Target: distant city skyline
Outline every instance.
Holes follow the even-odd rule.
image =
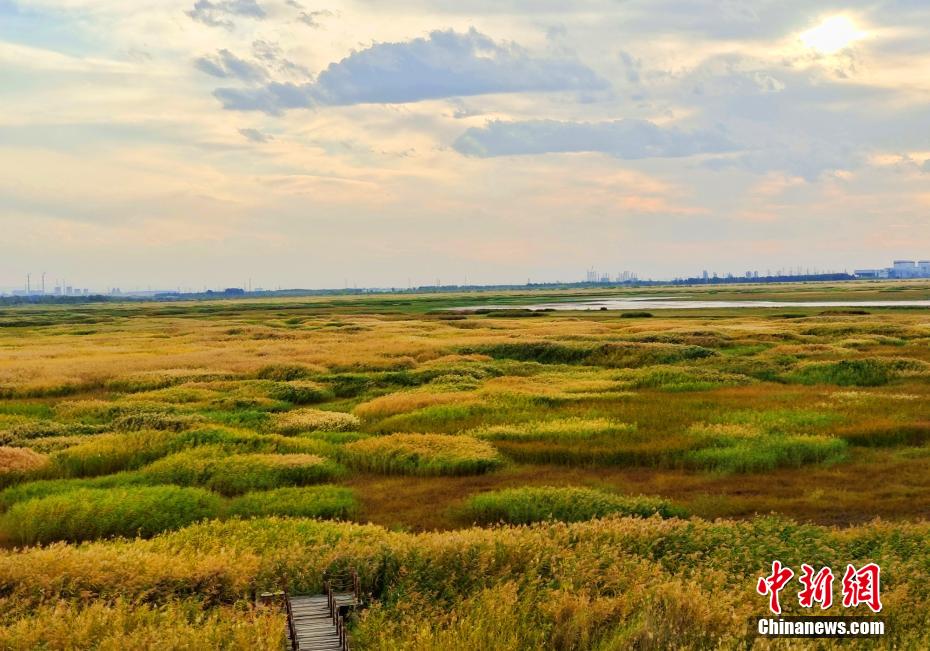
[[[438,278],[414,283],[412,277],[406,285],[362,285],[344,282],[342,286],[320,286],[296,281],[268,285],[254,284],[251,278],[240,284],[227,283],[211,286],[206,285],[160,286],[152,284],[141,286],[119,286],[111,283],[101,287],[85,287],[63,283],[59,280],[46,284],[43,292],[41,285],[31,285],[33,274],[27,274],[25,286],[0,286],[0,295],[21,296],[25,295],[42,296],[132,295],[168,293],[182,293],[187,294],[233,290],[242,290],[248,293],[285,290],[394,289],[399,290],[438,286],[448,287],[467,286],[523,285],[521,281],[468,282],[467,277],[460,282]],[[688,275],[647,277],[630,270],[612,273],[590,268],[577,277],[549,280],[527,278],[524,284],[634,283],[638,281],[655,282],[672,282],[686,280],[745,279],[846,274],[864,279],[903,279],[930,278],[930,255],[925,259],[911,260],[897,259],[888,267],[864,268],[822,269],[809,266],[781,267],[740,271],[702,270]]]

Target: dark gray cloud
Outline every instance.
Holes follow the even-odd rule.
[[[228,110],[260,110],[275,114],[291,108],[321,105],[350,105],[368,103],[405,103],[433,99],[507,92],[592,91],[606,89],[607,83],[585,65],[571,58],[535,57],[514,43],[499,43],[473,29],[465,33],[450,31],[434,31],[427,37],[399,43],[382,43],[354,53],[322,71],[314,83],[296,84],[273,82],[258,88],[217,90],[216,95]]]
[[[243,17],[255,19],[262,19],[266,17],[266,13],[256,0],[197,0],[193,8],[187,13],[192,19],[210,26],[232,29],[234,25],[233,18],[238,17]]]
[[[248,140],[252,142],[261,144],[270,142],[274,140],[274,137],[257,129],[251,128],[239,128],[239,133]]]
[[[266,80],[268,76],[267,70],[262,66],[239,57],[228,50],[222,48],[215,55],[200,57],[194,61],[195,67],[205,73],[215,77],[227,79],[236,79],[246,82],[254,82]]]
[[[661,127],[647,120],[628,119],[597,123],[538,120],[515,122],[494,121],[481,128],[470,128],[454,142],[454,148],[462,154],[478,157],[577,152],[601,152],[623,159],[666,158],[731,151],[734,147],[722,133],[710,131],[686,131],[671,127]]]

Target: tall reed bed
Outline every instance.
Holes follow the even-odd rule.
[[[524,487],[477,494],[468,499],[466,514],[475,522],[481,524],[507,523],[512,524],[528,524],[548,520],[571,522],[586,520],[612,515],[621,515],[647,517],[654,515],[669,517],[686,515],[684,510],[673,506],[666,500],[652,497],[619,495],[595,489],[576,487]]]
[[[345,470],[339,464],[317,455],[307,454],[239,454],[224,456],[216,450],[203,448],[172,454],[140,470],[151,482],[188,486],[201,486],[225,495],[238,495],[252,491],[272,489],[285,486],[317,484],[331,481],[343,475]]]
[[[486,442],[467,436],[454,436],[423,434],[395,434],[381,437],[375,437],[351,443],[345,446],[343,454],[346,463],[357,469],[388,474],[427,475],[457,475],[480,474],[499,468],[503,464],[503,460],[495,448]]]
[[[169,486],[92,489],[84,488],[14,504],[0,520],[0,527],[7,538],[18,544],[46,543],[58,540],[83,541],[118,535],[147,537],[166,530],[180,527],[202,519],[216,517],[221,507],[220,497],[210,492],[200,489]]]

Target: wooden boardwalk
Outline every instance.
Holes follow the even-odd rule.
[[[311,596],[288,596],[289,638],[293,637],[290,648],[300,651],[342,651],[346,648],[338,626],[338,619],[334,620],[327,595],[315,595]]]
[[[291,651],[349,651],[348,637],[343,618],[344,611],[360,606],[361,596],[357,574],[353,571],[348,577],[348,582],[345,587],[351,586],[352,592],[336,591],[333,583],[325,582],[325,594],[316,595],[294,596],[284,594],[288,623],[288,643]]]

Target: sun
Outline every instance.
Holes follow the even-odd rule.
[[[834,54],[846,48],[867,35],[864,31],[860,30],[852,20],[845,16],[834,16],[825,20],[817,26],[801,34],[800,39],[806,46],[822,54]]]

